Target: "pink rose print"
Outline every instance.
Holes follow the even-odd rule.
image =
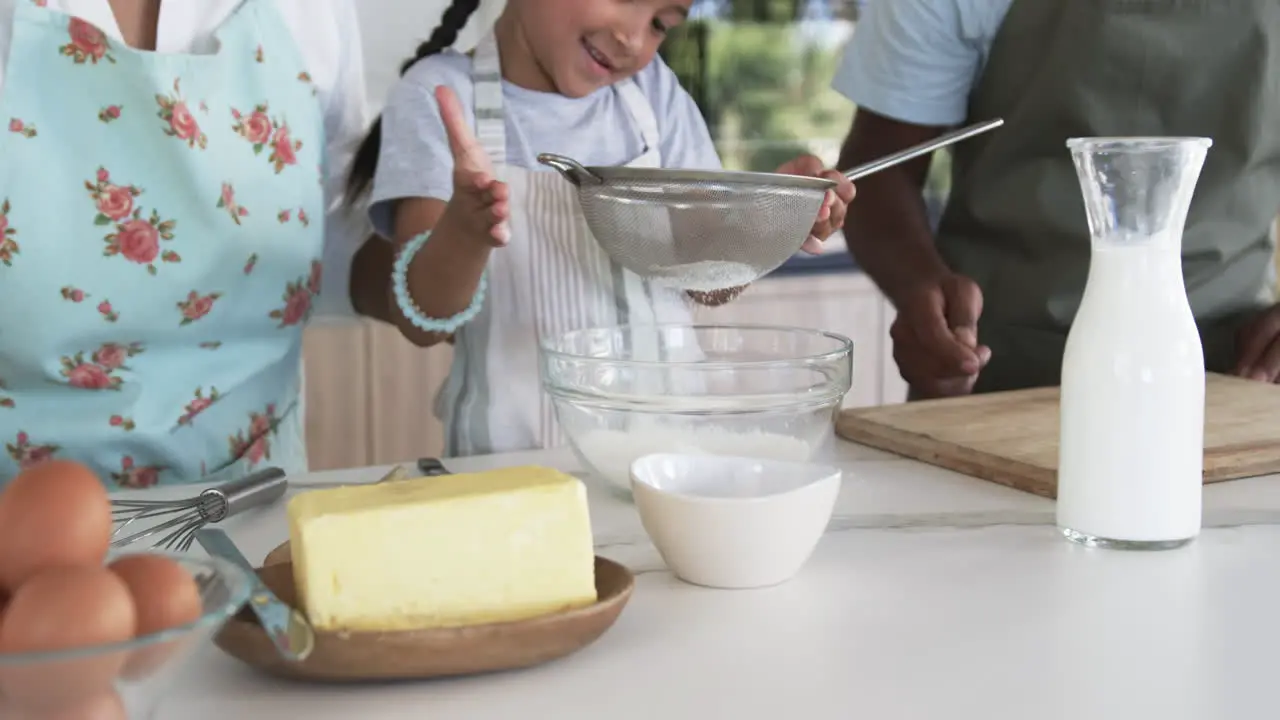
[[[173,239],[172,228],[176,221],[171,220],[161,221],[157,212],[153,211],[152,216],[147,220],[135,217],[117,226],[117,232],[107,235],[105,239],[108,246],[103,251],[104,256],[120,255],[129,261],[146,266],[150,275],[158,274],[155,264],[157,257],[164,262],[169,263],[179,262],[181,257],[171,251],[160,252],[159,241]]]
[[[234,108],[230,111],[235,121],[231,129],[251,144],[255,154],[260,154],[270,140],[275,129],[275,124],[268,115],[268,105],[264,103],[255,107],[252,112],[245,114]]]
[[[0,408],[11,409],[15,407],[15,402],[12,398],[7,396],[0,392]],[[8,390],[4,381],[0,378],[0,391]]]
[[[116,485],[123,488],[142,489],[156,486],[159,482],[160,473],[166,470],[165,466],[153,465],[143,466],[136,463],[132,456],[124,456],[121,461],[121,471],[117,473],[113,472],[111,476]]]
[[[102,254],[107,257],[119,255],[131,262],[146,266],[149,274],[154,275],[158,272],[155,263],[157,258],[166,263],[180,262],[181,258],[177,253],[169,250],[161,251],[159,242],[173,240],[175,220],[162,220],[157,212],[153,210],[149,219],[141,219],[141,209],[137,209],[132,218],[117,225],[116,232],[110,234],[105,237],[106,246]]]
[[[136,428],[135,422],[130,418],[118,415],[114,415],[109,418],[109,425],[127,432],[132,431]]]
[[[221,347],[222,343],[221,341],[207,341],[205,342],[201,342],[198,346],[202,349],[211,350],[215,350]]]
[[[61,449],[59,445],[33,443],[25,431],[21,431],[16,434],[15,443],[6,443],[6,449],[9,455],[19,466],[22,471],[53,458]]]
[[[270,460],[270,443],[269,436],[275,432],[280,422],[274,404],[269,404],[263,413],[250,413],[248,432],[241,431],[229,438],[230,451],[233,458],[246,460],[251,469],[264,460]]]
[[[10,132],[21,135],[25,138],[30,139],[36,137],[38,134],[35,126],[16,118],[10,120],[8,128]]]
[[[115,58],[111,55],[109,42],[104,32],[92,24],[78,17],[71,17],[69,25],[70,42],[60,47],[60,54],[73,58],[74,64],[84,64],[88,63],[96,65],[100,60],[105,59],[111,63],[116,63]]]
[[[264,48],[260,45],[258,45],[255,52],[255,60],[259,63],[263,63],[265,59]]]
[[[258,255],[255,253],[248,258],[242,272],[246,275],[251,274],[255,267],[258,260]]]
[[[309,217],[305,210],[301,208],[299,208],[297,215],[299,222],[305,227],[309,226]]]
[[[245,217],[249,215],[249,211],[245,208],[237,203],[235,199],[235,191],[233,186],[228,183],[223,183],[219,200],[215,206],[226,210],[237,225],[241,225],[241,218]]]
[[[64,299],[74,303],[79,303],[84,301],[89,295],[82,290],[71,286],[63,286],[60,291],[61,295]]]
[[[311,85],[311,90],[313,96],[318,94],[318,88],[314,85],[313,80],[309,73],[303,70],[297,77],[300,82],[306,83]]]
[[[86,181],[85,186],[94,202],[97,212],[94,222],[98,225],[115,225],[115,231],[105,236],[104,256],[109,257],[119,255],[132,262],[146,266],[150,274],[155,275],[157,271],[155,264],[157,258],[166,263],[180,262],[178,253],[168,250],[161,252],[160,242],[174,239],[175,220],[163,220],[154,208],[148,217],[144,218],[142,209],[135,201],[144,191],[132,185],[118,185],[112,182],[109,171],[100,166],[93,181]]]
[[[9,225],[8,216],[11,211],[10,201],[6,198],[0,202],[0,263],[7,267],[12,266],[13,257],[20,253],[20,246],[14,238],[17,234],[16,229]]]
[[[119,316],[118,312],[114,310],[110,302],[106,300],[100,302],[97,308],[98,311],[107,322],[116,322],[119,320]]]
[[[116,105],[111,105],[101,109],[98,115],[98,119],[104,123],[110,123],[120,118],[122,111],[122,106]]]
[[[33,0],[33,4],[38,7],[47,7],[47,0]]]
[[[290,222],[292,211],[289,209],[280,210],[277,216],[278,221],[282,224]]]
[[[302,146],[301,141],[296,141],[292,139],[290,131],[287,125],[279,125],[272,140],[272,152],[268,159],[274,166],[276,174],[281,173],[286,166],[296,165],[297,161],[296,153]]]
[[[84,361],[82,353],[78,353],[73,357],[63,357],[61,374],[66,378],[69,385],[86,390],[95,390],[118,389],[123,382],[121,378],[112,376],[109,370],[93,363]]]
[[[106,226],[126,221],[135,212],[135,199],[144,192],[139,188],[131,185],[118,185],[111,182],[110,174],[105,168],[99,167],[94,181],[85,181],[85,188],[89,193],[98,212],[94,220],[95,225]]]
[[[283,297],[284,307],[269,312],[269,317],[279,321],[279,329],[301,324],[309,318],[312,307],[312,293],[307,286],[307,278],[303,277],[296,281],[287,283]]]
[[[181,326],[188,325],[206,316],[213,308],[215,301],[222,297],[222,293],[218,292],[201,295],[193,289],[186,299],[175,303],[182,315]]]
[[[123,345],[116,343],[105,343],[92,353],[89,359],[85,359],[85,353],[79,352],[72,356],[62,356],[61,361],[61,374],[71,386],[88,390],[118,390],[123,383],[123,379],[113,373],[129,369],[126,364],[127,360],[143,351],[142,345],[138,343]]]
[[[124,364],[128,359],[142,352],[143,346],[139,343],[132,343],[126,346],[115,343],[106,343],[93,353],[92,358],[94,363],[109,371],[130,369]]]
[[[211,387],[207,396],[203,388],[197,388],[194,394],[194,399],[185,406],[183,415],[176,422],[177,426],[190,426],[197,416],[206,410],[223,397],[215,387]]]
[[[302,148],[302,141],[293,139],[287,124],[280,120],[270,118],[268,103],[261,103],[248,113],[232,108],[231,112],[235,122],[231,128],[252,145],[255,154],[260,154],[269,144],[271,151],[268,160],[274,167],[276,173],[280,173],[288,166],[295,165],[297,161],[296,152]]]
[[[180,79],[175,79],[173,85],[174,91],[172,95],[157,94],[156,99],[159,109],[157,116],[168,124],[164,130],[165,134],[183,141],[191,148],[207,149],[208,140],[206,134],[201,130],[194,116],[190,111],[186,102],[182,97],[180,89]]]

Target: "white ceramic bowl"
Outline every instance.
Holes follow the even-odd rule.
[[[645,530],[672,572],[683,581],[708,587],[738,589],[764,587],[780,584],[795,576],[811,556],[831,517],[841,485],[842,470],[821,465],[740,457],[705,455],[655,454],[636,459],[631,466],[632,493]]]

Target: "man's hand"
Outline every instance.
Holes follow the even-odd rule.
[[[1280,383],[1280,303],[1261,312],[1239,331],[1237,338],[1237,361],[1234,371],[1237,376],[1269,383]]]
[[[897,302],[897,316],[891,328],[895,359],[904,378],[921,398],[951,397],[970,393],[981,370],[991,358],[990,349],[977,343],[977,324],[982,311],[982,293],[970,278],[955,274],[949,274],[904,294]]]

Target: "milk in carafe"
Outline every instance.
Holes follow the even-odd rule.
[[[1187,211],[1210,141],[1197,138],[1086,138],[1069,141],[1082,187],[1090,226],[1092,252],[1087,284],[1067,340],[1062,373],[1057,520],[1065,537],[1083,544],[1116,548],[1159,549],[1181,546],[1198,535],[1201,525],[1205,376],[1202,344],[1186,293],[1181,266],[1181,239]]]

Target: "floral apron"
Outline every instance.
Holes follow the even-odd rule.
[[[0,99],[0,224],[0,443],[0,485],[24,467],[51,457],[81,460],[112,485],[133,487],[229,478],[266,463],[294,472],[306,470],[301,403],[301,334],[319,284],[323,239],[322,112],[299,51],[271,0],[246,0],[216,33],[218,48],[208,55],[151,53],[125,47],[85,21],[49,10],[38,0],[17,2],[7,74]]]

